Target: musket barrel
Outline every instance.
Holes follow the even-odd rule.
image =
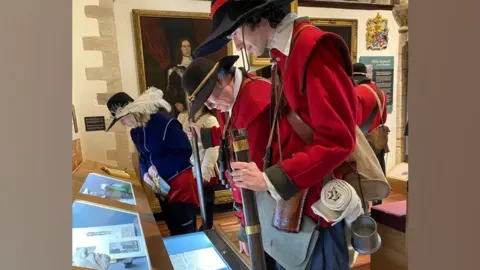
[[[191,143],[192,147],[192,152],[194,160],[194,172],[196,180],[199,200],[200,208],[202,223],[202,228],[206,229],[207,220],[206,216],[205,199],[203,189],[203,181],[201,167],[201,163],[199,154],[198,141],[198,137],[196,131],[191,126],[190,129],[192,135],[192,139]],[[187,105],[187,110],[189,113],[191,104],[187,99],[186,103]],[[191,119],[188,120],[191,121]]]
[[[251,190],[242,188],[241,190],[242,196],[242,201],[245,220],[245,230],[247,235],[251,264],[253,270],[266,270],[265,256],[264,252],[257,206],[255,192]],[[234,139],[233,145],[236,161],[245,162],[250,162],[251,160],[249,150],[249,145],[247,139],[246,129],[242,129],[233,131]]]

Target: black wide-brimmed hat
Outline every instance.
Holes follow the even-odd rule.
[[[352,79],[357,82],[362,82],[371,81],[371,77],[370,79],[367,75],[367,73],[368,75],[366,66],[362,63],[355,63],[353,66],[353,74]]]
[[[108,131],[120,120],[124,117],[131,114],[153,114],[158,112],[161,108],[168,112],[172,111],[171,110],[171,105],[162,97],[164,96],[163,91],[151,85],[150,87],[134,100],[134,99],[124,92],[120,92],[113,95],[107,102],[107,106],[111,114],[114,118],[106,131]]]
[[[255,14],[261,13],[271,8],[278,6],[280,7],[294,0],[212,0],[210,17],[212,18],[212,28],[210,33],[206,40],[194,50],[194,56],[199,57],[205,56],[217,51],[227,45],[229,41],[228,36],[237,28],[245,22],[249,18]]]
[[[203,106],[212,93],[217,82],[217,76],[221,70],[226,71],[230,70],[239,57],[240,56],[226,56],[216,63],[208,59],[201,57],[197,58],[189,64],[182,77],[182,85],[188,95],[188,99],[191,105],[188,118],[193,119],[193,117]]]
[[[130,103],[134,101],[134,99],[124,92],[119,92],[115,94],[107,101],[107,107],[113,117],[113,120],[109,126],[105,131],[109,131],[122,117],[116,117],[116,115],[119,110],[119,109],[123,108]]]

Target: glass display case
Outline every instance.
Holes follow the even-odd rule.
[[[121,269],[138,270],[148,270],[152,269],[165,270],[177,269],[182,270],[249,270],[248,258],[240,256],[233,243],[228,238],[223,231],[214,229],[190,234],[163,238],[140,182],[133,172],[128,172],[130,177],[122,177],[122,180],[117,179],[117,175],[109,176],[104,169],[106,164],[86,160],[72,173],[72,269],[79,269],[117,270]]]
[[[204,232],[198,232],[189,234],[169,237],[164,239],[165,246],[170,257],[174,269],[183,269],[187,270],[194,269],[223,270],[230,270],[225,261],[221,256],[207,236]]]
[[[143,232],[138,213],[136,213],[103,205],[100,205],[85,201],[75,200],[72,205],[72,265],[74,266],[94,269],[117,270],[122,269],[143,270],[147,270],[151,269],[147,249]]]
[[[95,173],[89,173],[82,186],[80,190],[80,193],[88,195],[100,197],[125,203],[133,205],[137,205],[136,204],[133,188],[131,183],[125,181]]]
[[[225,240],[226,236],[220,236],[216,229],[211,230],[164,238],[164,243],[170,258],[172,264],[175,270],[179,269],[184,270],[249,270],[248,263],[238,256],[232,247],[232,243],[228,244]]]

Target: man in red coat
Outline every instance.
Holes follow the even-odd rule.
[[[367,77],[367,69],[365,65],[361,63],[356,63],[353,67],[353,79],[356,85],[356,91],[358,99],[358,125],[365,135],[371,132],[381,124],[385,123],[387,119],[386,103],[387,99],[386,95],[382,90],[378,89],[374,83],[372,83],[371,79]],[[382,151],[377,157],[384,173],[385,173],[385,151]]]
[[[372,83],[371,79],[367,77],[367,67],[362,63],[356,63],[353,67],[353,76],[352,78],[356,86],[356,91],[358,99],[357,118],[357,123],[364,135],[366,135],[376,129],[380,124],[385,124],[387,117],[386,103],[387,99],[386,95],[382,90],[378,89],[374,83]],[[385,150],[383,150],[376,155],[384,174],[386,173],[385,154]],[[373,205],[381,204],[381,201],[374,200]]]
[[[242,70],[232,66],[239,56],[228,56],[216,63],[204,58],[196,58],[186,70],[182,78],[183,87],[186,91],[192,104],[189,114],[194,115],[204,104],[211,109],[216,109],[220,127],[198,129],[195,125],[191,125],[197,132],[204,148],[219,146],[229,117],[228,130],[247,128],[247,133],[251,159],[258,167],[263,168],[263,159],[268,137],[260,136],[269,132],[269,111],[271,84],[268,80],[248,74]],[[241,191],[232,181],[231,186],[237,212],[237,216],[241,220],[242,228],[239,234],[242,251],[245,250],[247,240],[244,230],[245,224],[243,215]]]
[[[320,235],[309,260],[308,269],[349,270],[349,261],[343,221],[332,226],[316,215],[311,207],[320,197],[320,192],[330,173],[342,177],[336,171],[354,150],[356,134],[356,93],[351,79],[352,71],[350,54],[344,41],[337,35],[325,32],[311,25],[307,18],[299,18],[293,13],[285,14],[282,7],[292,1],[285,0],[225,1],[225,0],[212,1],[211,15],[213,22],[212,32],[205,42],[193,53],[197,56],[206,55],[217,50],[232,40],[239,51],[243,49],[260,56],[268,47],[272,59],[277,91],[271,91],[277,101],[273,107],[278,107],[278,131],[273,145],[272,166],[263,171],[254,163],[233,163],[233,179],[238,186],[260,192],[267,191],[280,203],[287,204],[299,194],[306,191],[306,196],[302,203],[303,215],[320,222]],[[269,253],[277,262],[277,269],[288,268],[282,257],[287,254],[270,249]],[[310,238],[299,245],[299,251],[310,245]],[[309,256],[306,252],[295,256]]]

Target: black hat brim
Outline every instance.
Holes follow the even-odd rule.
[[[113,120],[105,131],[106,132],[108,132],[112,127],[113,129],[113,126],[121,119],[114,118]]]
[[[108,127],[105,131],[106,132],[107,132],[117,124],[122,118],[126,116],[125,114],[124,116],[123,116],[119,118],[114,118]]]
[[[202,57],[208,55],[217,51],[227,45],[230,41],[227,36],[234,32],[233,31],[241,25],[250,17],[254,14],[266,10],[275,6],[281,6],[288,3],[294,0],[270,0],[265,3],[256,7],[251,9],[240,16],[236,19],[232,19],[227,15],[225,15],[221,23],[207,38],[201,45],[196,48],[193,54],[196,57]]]
[[[189,115],[189,119],[193,119],[194,115],[202,108],[212,93],[214,89],[217,82],[217,78],[218,74],[221,70],[229,70],[235,63],[238,60],[239,56],[234,55],[230,56],[227,56],[221,59],[215,69],[211,72],[209,77],[205,83],[195,96],[190,108]]]

